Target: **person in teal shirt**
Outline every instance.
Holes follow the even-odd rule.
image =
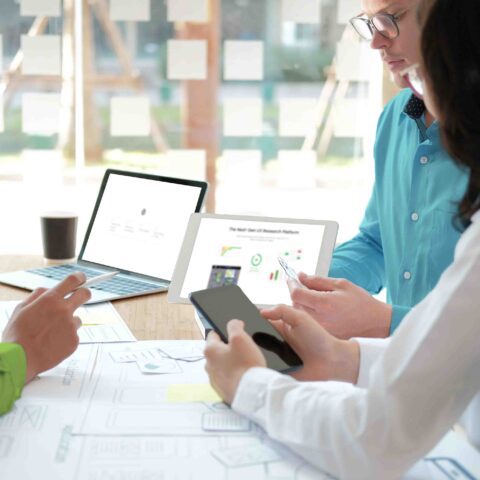
[[[12,409],[15,400],[21,396],[23,386],[42,372],[51,369],[74,352],[78,345],[79,340],[77,331],[81,324],[80,319],[74,315],[75,310],[89,299],[91,295],[89,289],[79,288],[86,281],[85,274],[77,273],[68,277],[50,290],[38,289],[17,306],[4,331],[0,345],[0,416]]]
[[[462,231],[451,221],[468,182],[468,172],[457,167],[442,146],[438,124],[420,99],[415,96],[410,88],[405,88],[386,107],[379,120],[374,151],[375,163],[375,185],[357,236],[335,249],[328,279],[300,274],[299,278],[309,289],[291,288],[292,304],[308,312],[331,333],[340,338],[365,337],[386,337],[393,333],[409,310],[418,303],[434,288],[442,273],[453,260],[454,249]],[[379,51],[395,82],[402,87],[409,86],[401,71],[419,61],[419,30],[414,16],[418,0],[401,0],[388,4],[381,0],[362,0],[363,15],[352,19],[352,24],[359,34],[371,41],[371,47]],[[371,296],[384,288],[387,292],[387,305]]]

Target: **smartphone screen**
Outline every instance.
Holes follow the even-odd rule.
[[[192,303],[207,320],[224,341],[227,342],[227,323],[233,319],[244,320],[246,332],[251,335],[256,344],[261,348],[266,359],[269,368],[279,371],[286,371],[297,368],[302,365],[302,361],[293,350],[282,338],[268,321],[263,318],[257,308],[237,285],[228,285],[190,293],[189,297]]]

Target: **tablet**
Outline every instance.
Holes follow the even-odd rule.
[[[190,303],[188,297],[190,292],[227,285],[238,285],[255,305],[262,307],[274,305],[281,303],[291,304],[290,296],[286,282],[286,275],[278,261],[278,257],[283,257],[294,270],[327,277],[339,225],[332,221],[307,220],[280,218],[212,214],[191,214],[187,229],[173,275],[168,294],[168,301],[175,303]]]
[[[244,321],[246,331],[263,352],[267,363],[267,367],[281,372],[285,372],[302,367],[302,361],[295,352],[282,338],[269,322],[261,316],[256,306],[250,301],[241,288],[236,285],[228,285],[220,287],[208,289],[190,293],[189,297],[193,305],[210,324],[225,343],[228,343],[227,325],[230,320],[237,319]]]

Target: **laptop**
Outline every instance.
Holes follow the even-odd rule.
[[[180,179],[111,169],[107,169],[104,176],[77,262],[0,274],[0,283],[6,284],[30,290],[40,287],[50,288],[70,274],[77,271],[84,272],[88,278],[114,271],[120,272],[111,279],[91,287],[92,297],[88,303],[96,303],[164,291],[168,289],[191,214],[200,211],[207,189],[207,182]]]

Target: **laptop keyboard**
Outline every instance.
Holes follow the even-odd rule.
[[[158,289],[160,285],[129,278],[122,277],[117,275],[111,279],[88,288],[94,290],[98,290],[120,295],[126,295],[141,292],[146,292]],[[87,279],[97,276],[102,273],[96,270],[76,264],[70,265],[68,264],[28,270],[29,272],[49,278],[60,281],[72,273],[80,271],[86,275]]]

